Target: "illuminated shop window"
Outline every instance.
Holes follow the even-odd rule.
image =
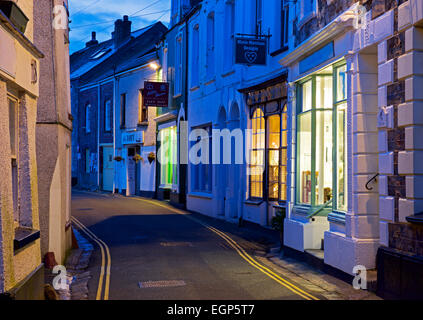
[[[271,201],[287,201],[287,155],[288,135],[287,116],[286,105],[284,105],[281,112],[270,114],[266,116],[261,108],[257,107],[254,112],[252,118],[252,143],[250,173],[250,199],[263,199],[265,196],[264,185],[267,185],[267,198]],[[272,102],[276,105],[282,102]],[[267,178],[266,183],[263,182],[265,177]],[[267,159],[267,165],[265,165],[265,159]]]
[[[297,128],[297,203],[315,206],[319,206],[332,204],[333,210],[342,211],[347,211],[347,196],[346,135],[346,91],[347,85],[345,65],[329,67],[321,72],[314,74],[299,85],[297,119],[298,123]]]
[[[160,130],[160,141],[161,145],[160,150],[161,154],[160,173],[161,185],[165,187],[172,187],[173,185],[177,185],[178,181],[177,158],[177,130],[176,126],[175,126]]]
[[[263,198],[263,185],[264,163],[265,141],[265,124],[264,113],[260,108],[256,108],[252,118],[252,143],[251,154],[250,177],[250,198]]]

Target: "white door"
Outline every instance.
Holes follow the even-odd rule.
[[[114,171],[113,152],[113,147],[104,147],[103,150],[103,190],[106,191],[112,192],[113,190]]]
[[[133,158],[135,154],[135,148],[129,148],[128,151],[127,172],[128,186],[127,195],[135,195],[136,193],[136,163],[133,159]]]

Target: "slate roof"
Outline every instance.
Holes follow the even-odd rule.
[[[79,79],[79,84],[82,85],[96,82],[109,77],[116,73],[124,71],[146,63],[158,57],[156,51],[156,45],[168,30],[160,21],[143,29],[137,30],[131,33],[131,39],[117,48],[114,48],[114,43],[112,39],[100,43],[96,45],[84,48],[72,54],[70,58],[71,80]],[[96,59],[92,59],[96,54],[100,56]]]

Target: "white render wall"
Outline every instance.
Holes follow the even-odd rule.
[[[268,56],[268,66],[254,66],[250,67],[237,65],[227,68],[230,63],[229,59],[233,59],[232,55],[225,54],[225,46],[222,40],[225,29],[225,1],[204,1],[201,10],[191,17],[188,26],[189,41],[191,45],[194,26],[199,25],[200,39],[207,39],[207,17],[210,12],[215,12],[215,72],[213,77],[207,79],[206,68],[206,41],[200,41],[200,59],[199,66],[200,74],[200,86],[191,88],[191,73],[188,74],[189,91],[188,102],[188,112],[189,128],[210,124],[216,130],[219,126],[218,116],[220,112],[224,113],[226,121],[224,127],[233,129],[237,119],[233,119],[234,109],[239,108],[239,126],[242,130],[251,127],[249,119],[249,106],[246,105],[244,96],[237,90],[255,85],[281,74],[285,69],[278,63],[279,57]],[[192,179],[191,166],[188,166],[188,186],[187,205],[188,209],[211,216],[232,221],[242,216],[246,220],[262,225],[266,225],[266,203],[256,204],[245,203],[248,197],[248,178],[245,165],[235,166],[224,168],[226,181],[219,181],[217,167],[213,166],[213,191],[209,194],[193,192],[191,183]],[[263,31],[266,35],[269,29],[272,36],[269,42],[270,53],[280,48],[280,0],[265,0],[263,4]],[[253,12],[252,5],[256,0],[237,0],[235,4],[235,34],[254,34]],[[188,65],[192,65],[191,46]],[[232,183],[236,176],[239,180],[238,184]],[[272,215],[273,208],[269,203],[269,211]],[[223,206],[223,198],[227,199]],[[227,186],[222,190],[221,185]]]

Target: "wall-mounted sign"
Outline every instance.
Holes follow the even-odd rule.
[[[135,144],[139,144],[143,143],[143,132],[141,131],[136,131],[132,132],[126,132],[122,133],[122,144],[125,145]]]
[[[235,64],[254,65],[267,65],[267,39],[257,39],[236,37],[235,40],[235,48],[236,46],[235,55]]]
[[[163,82],[151,82],[147,81],[144,83],[143,98],[144,106],[157,107],[164,108],[168,107],[169,91],[169,83]]]

